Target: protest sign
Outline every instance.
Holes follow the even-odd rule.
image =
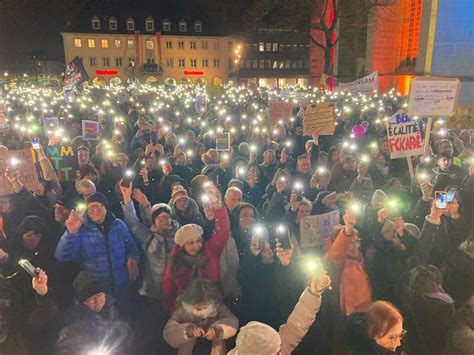
[[[34,162],[33,150],[29,149],[24,149],[22,150],[0,151],[0,196],[8,195],[13,193],[13,191],[10,184],[4,176],[4,172],[9,165],[11,169],[15,169],[18,171],[20,180],[27,189],[32,190],[38,181],[38,176]],[[11,163],[13,157],[19,162],[14,167]]]
[[[63,145],[49,146],[45,148],[45,154],[51,162],[54,168],[57,173],[58,177],[61,182],[70,181],[74,181],[76,178],[74,173],[78,168],[78,164],[76,156],[72,145]]]
[[[76,56],[67,66],[65,72],[62,83],[63,90],[73,90],[78,85],[90,79],[83,65],[82,61],[83,60]]]
[[[45,135],[47,136],[51,136],[59,127],[59,122],[58,117],[45,117],[43,118],[42,118],[44,129]]]
[[[100,126],[98,122],[96,121],[86,120],[82,120],[82,135],[84,139],[94,140],[99,139],[100,135]]]
[[[293,105],[292,103],[283,101],[271,100],[268,107],[268,122],[271,127],[277,124],[279,120],[283,121],[285,123],[289,122],[292,115]]]
[[[303,111],[303,129],[304,135],[310,135],[315,133],[319,133],[321,135],[333,135],[335,131],[335,124],[334,119],[335,107],[333,104],[325,103],[318,104],[310,105]]]
[[[352,92],[359,92],[365,94],[371,94],[375,91],[378,91],[378,72],[376,71],[364,77],[348,83],[343,83],[339,82],[336,89],[339,90],[346,90]]]
[[[0,105],[0,131],[2,131],[8,129],[9,125],[8,124],[7,118],[5,113],[5,109],[4,105]]]
[[[419,155],[423,153],[423,142],[420,131],[419,126],[417,121],[412,119],[404,113],[400,112],[391,117],[388,122],[387,127],[388,142],[391,159],[401,158],[411,156]]]
[[[460,83],[459,79],[442,78],[432,77],[417,77],[411,81],[408,102],[408,109],[407,111],[409,116],[430,117],[451,117],[455,112],[460,90]]]
[[[220,133],[217,135],[216,144],[216,150],[219,151],[226,151],[230,150],[230,134],[228,133]]]
[[[335,210],[325,214],[304,217],[300,224],[301,248],[314,247],[322,247],[323,239],[329,235],[332,231],[334,227],[338,225],[340,221],[340,215],[339,210]]]
[[[196,94],[195,109],[197,114],[202,114],[205,112],[206,112],[207,107],[206,96],[203,94],[198,94],[197,96]]]

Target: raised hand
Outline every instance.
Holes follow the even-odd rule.
[[[321,295],[326,289],[330,289],[331,285],[331,280],[329,276],[325,273],[321,273],[321,274],[313,276],[310,282],[310,292],[314,295]]]
[[[132,182],[127,186],[123,186],[122,183],[123,180],[121,180],[119,184],[120,189],[123,197],[123,202],[124,204],[128,204],[131,200],[131,197],[133,188],[133,184]]]
[[[135,199],[141,206],[145,206],[149,204],[149,202],[145,194],[143,194],[141,190],[137,188],[133,189],[133,199]]]
[[[385,221],[389,216],[389,211],[387,209],[383,208],[378,211],[378,221],[381,223]]]
[[[47,284],[48,278],[46,274],[42,269],[38,268],[36,268],[36,275],[32,280],[32,286],[35,291],[41,296],[42,296],[46,295],[48,291],[48,287]]]
[[[293,252],[293,248],[287,249],[283,249],[281,243],[280,243],[277,238],[276,249],[276,254],[278,258],[283,266],[287,266],[290,264]]]
[[[68,232],[71,234],[77,234],[81,227],[83,222],[83,218],[74,210],[72,210],[68,218],[65,222],[66,227]]]

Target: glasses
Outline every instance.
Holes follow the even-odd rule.
[[[391,341],[392,342],[394,342],[398,340],[402,341],[405,336],[406,336],[407,332],[407,331],[403,329],[400,335],[388,336],[387,335],[387,339]]]
[[[100,211],[105,207],[101,204],[96,204],[98,205],[92,204],[88,204],[87,209],[87,210],[91,212],[94,211]]]

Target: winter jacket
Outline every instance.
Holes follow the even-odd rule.
[[[451,328],[446,353],[448,355],[469,355],[474,354],[474,295],[463,307],[458,310],[455,316],[453,324]]]
[[[205,279],[216,282],[220,282],[220,257],[227,243],[230,233],[230,224],[228,214],[225,206],[215,210],[215,218],[214,216],[215,227],[211,237],[204,245],[202,251],[207,260],[206,265],[200,271]],[[161,299],[163,308],[170,312],[173,310],[175,301],[178,296],[186,287],[190,283],[192,276],[192,270],[184,265],[174,271],[172,270],[173,260],[176,256],[177,252],[182,248],[176,243],[171,251],[170,260],[165,271],[161,286]]]
[[[186,210],[183,214],[181,211],[176,210],[175,205],[171,200],[168,204],[171,208],[173,213],[176,217],[180,225],[191,224],[197,224],[201,226],[204,224],[203,217],[196,202],[192,198],[188,198],[188,205]]]
[[[124,222],[116,218],[112,213],[108,212],[104,223],[108,228],[106,226],[104,233],[100,231],[98,226],[90,220],[88,216],[85,216],[84,222],[77,233],[71,234],[67,231],[62,235],[55,252],[56,258],[61,261],[78,261],[83,265],[84,269],[99,278],[106,291],[112,291],[117,290],[125,286],[128,282],[128,277],[127,262],[128,258],[139,260],[137,243],[132,237],[127,227]]]
[[[239,255],[237,247],[234,238],[229,238],[223,251],[220,260],[220,268],[221,282],[224,298],[226,296],[235,298],[241,295],[241,291],[237,279],[237,274],[240,266]]]
[[[176,225],[165,234],[161,235],[153,225],[149,228],[142,224],[136,215],[134,206],[132,200],[126,205],[122,205],[125,222],[135,238],[140,244],[146,256],[142,266],[142,272],[143,284],[139,291],[140,294],[145,296],[159,299],[159,291],[164,272],[166,267],[173,244],[176,231]]]

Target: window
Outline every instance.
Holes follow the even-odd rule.
[[[220,66],[220,60],[216,58],[214,60],[214,68],[219,68]]]
[[[197,21],[196,21],[194,26],[195,30],[195,32],[202,32],[202,24],[199,20]]]
[[[291,63],[291,67],[292,69],[296,69],[297,67],[297,60],[292,60]]]
[[[196,49],[196,41],[190,41],[190,49]]]
[[[135,67],[135,58],[133,57],[129,57],[128,62],[129,67]]]
[[[163,30],[164,32],[168,32],[171,31],[171,24],[169,20],[167,19],[166,18],[163,22]]]
[[[251,61],[247,59],[245,61],[245,68],[251,68]]]
[[[123,65],[123,61],[122,57],[116,57],[115,59],[115,63],[117,67],[122,67]]]
[[[291,61],[290,60],[286,60],[285,63],[285,67],[286,69],[290,69],[291,67]]]
[[[116,39],[115,38],[114,43],[115,48],[121,48],[122,44],[121,40],[120,39]]]
[[[265,45],[265,49],[268,53],[269,52],[272,50],[272,43],[266,43]]]
[[[127,48],[133,48],[134,46],[134,40],[132,39],[128,39],[127,42]]]
[[[106,39],[101,39],[101,47],[104,48],[108,48],[108,40]]]
[[[258,68],[258,61],[257,60],[253,60],[252,62],[252,66],[254,69]]]
[[[172,49],[172,41],[166,41],[166,48],[168,49]]]
[[[184,49],[184,41],[178,41],[178,48],[180,49]]]
[[[193,58],[191,60],[190,58],[190,63],[191,67],[196,68],[197,66],[197,59]]]
[[[146,31],[154,31],[154,20],[150,17],[149,16],[146,20]]]
[[[278,61],[273,61],[272,69],[277,69],[278,67]]]
[[[104,57],[103,60],[103,65],[104,67],[108,67],[110,66],[110,62],[109,57]]]
[[[97,30],[101,29],[100,28],[100,21],[98,17],[96,15],[94,18],[93,16],[92,23],[92,29]]]
[[[186,32],[187,30],[187,26],[185,21],[183,20],[182,19],[179,23],[179,31],[182,32]]]
[[[208,42],[207,40],[203,40],[202,43],[202,48],[203,50],[207,50],[208,48]]]
[[[129,31],[133,31],[135,28],[134,20],[132,18],[128,18],[127,21],[127,30]]]
[[[117,30],[117,20],[113,17],[109,19],[109,29],[112,30]]]
[[[301,69],[303,68],[303,60],[298,60],[298,68]]]
[[[263,42],[259,42],[259,47],[258,45],[259,51],[260,52],[264,52],[265,50],[264,44]]]
[[[273,43],[272,46],[272,50],[273,52],[277,52],[278,50],[278,43]]]
[[[179,58],[178,60],[178,64],[179,68],[184,68],[185,66],[185,59],[183,58]]]
[[[97,65],[97,61],[96,57],[90,57],[89,59],[89,63],[91,67],[96,67]]]
[[[267,69],[271,69],[272,67],[271,60],[266,60],[266,67]]]
[[[91,48],[95,48],[95,39],[88,39],[88,47]]]
[[[79,38],[74,38],[74,47],[79,48],[83,47],[82,46],[82,40]]]
[[[265,60],[259,60],[259,68],[262,69],[264,68],[265,64]]]
[[[207,58],[203,58],[202,61],[202,67],[204,68],[208,68],[208,60]]]
[[[213,46],[214,50],[219,50],[220,48],[220,42],[218,41],[214,41]]]
[[[153,57],[148,57],[147,60],[147,64],[151,65],[156,63],[155,62],[155,61]]]
[[[151,50],[155,49],[154,48],[154,41],[152,40],[146,40],[146,49]]]
[[[174,59],[169,57],[167,58],[166,59],[166,65],[168,68],[172,68],[174,65],[173,60]]]

